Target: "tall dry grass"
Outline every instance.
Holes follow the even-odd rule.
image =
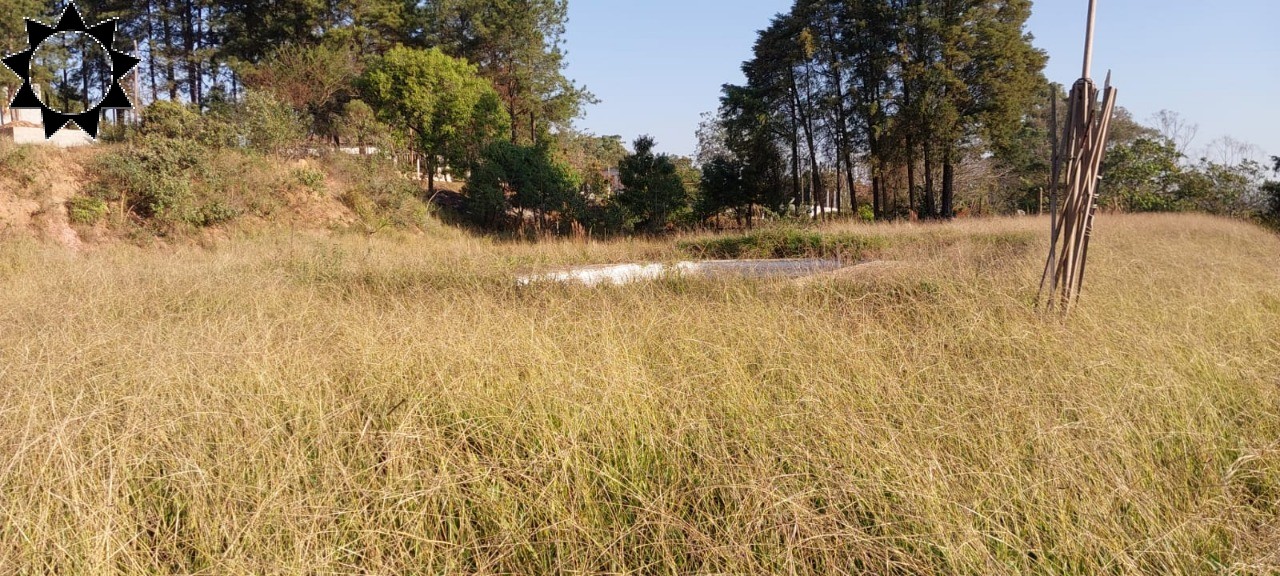
[[[1246,224],[1195,216],[1107,217],[1099,222],[1083,304],[1067,322],[1032,313],[1047,222],[1033,219],[839,230],[889,238],[879,258],[913,263],[808,280],[669,280],[624,287],[514,286],[513,273],[560,264],[679,256],[665,243],[502,245],[449,232],[393,239],[276,234],[226,242],[212,249],[111,247],[77,256],[30,243],[0,245],[0,572],[23,574],[366,574],[713,573],[1080,574],[1275,573],[1280,562],[1280,239]]]

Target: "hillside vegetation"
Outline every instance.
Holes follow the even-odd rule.
[[[515,286],[514,274],[566,264],[684,258],[697,247],[777,244],[698,238],[511,245],[429,225],[421,235],[326,235],[278,230],[160,251],[117,242],[79,254],[26,240],[0,243],[0,569],[18,574],[280,573],[705,573],[1072,574],[1275,573],[1280,564],[1280,239],[1251,225],[1206,216],[1101,216],[1082,305],[1069,321],[1032,312],[1048,221],[1032,218],[923,225],[844,226],[821,229],[817,246],[861,245],[880,264],[799,280],[674,280],[600,289],[555,285]]]
[[[192,138],[149,134],[126,143],[101,144],[92,148],[63,150],[0,143],[0,238],[42,238],[76,249],[121,241],[142,245],[164,242],[184,243],[279,229],[374,233],[382,231],[417,233],[430,225],[440,226],[422,192],[423,186],[400,172],[388,157],[327,153],[291,158],[232,148],[209,147]]]

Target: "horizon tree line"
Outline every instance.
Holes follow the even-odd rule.
[[[841,210],[867,204],[874,219],[900,216],[909,211],[924,217],[951,217],[956,211],[957,167],[970,158],[994,158],[996,162],[1012,160],[1039,102],[1047,101],[1043,71],[1047,58],[1024,29],[1032,8],[1030,0],[797,0],[790,11],[779,15],[757,36],[752,58],[743,64],[746,85],[724,85],[719,112],[701,134],[720,143],[703,146],[700,160],[739,175],[726,181],[745,183],[737,189],[716,192],[718,196],[779,211],[804,209],[820,218],[828,209]]]

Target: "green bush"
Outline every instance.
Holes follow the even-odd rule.
[[[29,145],[14,145],[10,143],[0,142],[0,176],[11,178],[24,188],[34,183],[35,179],[32,167],[33,161],[33,148]]]
[[[165,101],[156,101],[143,110],[140,131],[143,135],[175,139],[197,139],[202,129],[202,119],[200,115],[189,108],[177,103]]]
[[[192,139],[170,137],[173,131],[152,131],[134,139],[129,145],[112,150],[96,159],[96,177],[89,190],[96,200],[122,201],[128,211],[142,218],[159,233],[170,233],[189,227],[204,227],[229,222],[242,212],[231,204],[229,190],[236,189],[250,171],[239,165],[225,165],[216,161],[220,153]],[[264,190],[255,190],[260,195]]]
[[[678,245],[681,250],[698,257],[731,259],[746,258],[829,258],[836,257],[860,261],[870,254],[887,246],[888,242],[884,237],[858,235],[846,233],[830,234],[791,228],[771,228],[743,235],[718,237],[682,242]]]
[[[423,228],[430,214],[429,206],[422,200],[420,186],[400,175],[387,159],[380,156],[357,156],[346,154],[333,154],[325,157],[324,164],[326,170],[342,191],[337,198],[357,215],[366,229],[377,229],[390,226],[410,228]]]
[[[561,233],[571,229],[571,222],[581,222],[586,208],[585,200],[580,193],[581,177],[568,166],[555,158],[545,146],[522,146],[505,142],[497,142],[487,148],[464,189],[467,200],[466,211],[473,221],[482,226],[495,227],[506,223],[508,211],[513,207],[533,212],[539,216],[539,225],[546,224]]]
[[[306,188],[321,194],[324,190],[325,174],[319,170],[303,167],[292,171],[293,179]]]
[[[292,108],[276,99],[268,93],[249,90],[240,111],[240,124],[246,144],[251,148],[260,152],[287,154],[305,138],[308,123]]]
[[[137,135],[153,139],[180,140],[198,144],[207,148],[221,148],[236,145],[238,141],[237,119],[233,116],[238,112],[233,108],[219,108],[217,112],[201,113],[188,106],[165,101],[157,101],[146,108],[142,114],[142,121],[137,131]],[[109,140],[114,141],[133,142],[138,138],[132,131],[124,130],[112,135]]]
[[[208,151],[192,140],[160,136],[161,132],[152,132],[137,139],[135,143],[103,155],[96,162],[96,180],[91,192],[98,198],[108,200],[123,199],[128,210],[145,218],[154,219],[163,224],[172,224],[189,219],[184,216],[190,213],[188,204],[192,198],[191,174],[207,162]]]
[[[108,208],[106,203],[99,198],[82,196],[76,196],[67,201],[67,207],[69,219],[73,223],[85,225],[92,225],[97,223],[107,214]]]

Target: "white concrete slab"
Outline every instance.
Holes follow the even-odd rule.
[[[644,264],[635,263],[576,267],[546,273],[523,275],[516,278],[517,285],[525,286],[538,283],[559,283],[576,282],[590,287],[604,284],[619,285],[667,277],[694,276],[704,277],[735,276],[759,278],[766,277],[799,277],[836,270],[844,266],[841,261],[832,259],[776,259],[764,260],[683,261],[668,265],[652,263]]]

